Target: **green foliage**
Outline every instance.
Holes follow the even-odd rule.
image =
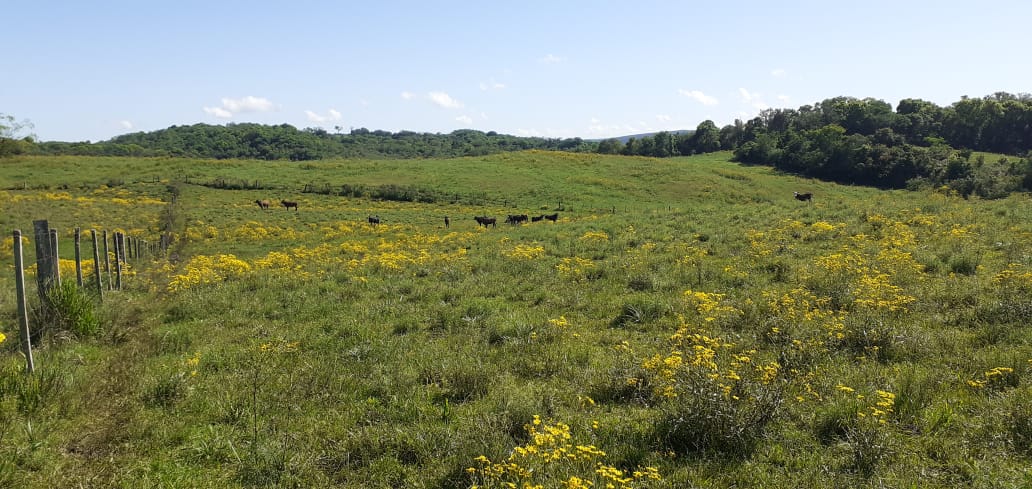
[[[87,338],[99,336],[103,331],[100,319],[97,312],[93,294],[77,287],[75,283],[67,280],[56,286],[51,288],[38,312],[39,323],[43,332],[47,334],[52,334],[64,332],[70,333],[80,338]]]
[[[241,158],[245,159],[307,161],[329,158],[443,158],[463,156],[482,156],[502,152],[538,149],[565,151],[593,151],[596,145],[579,139],[552,139],[510,136],[471,130],[458,130],[448,134],[372,131],[363,128],[351,130],[348,134],[332,133],[316,128],[299,129],[287,124],[270,126],[250,123],[232,123],[223,126],[203,124],[170,127],[166,129],[122,135],[108,141],[93,143],[46,142],[39,145],[39,153],[53,155],[129,156],[163,156],[226,159]]]
[[[33,135],[21,136],[22,131],[33,127],[31,122],[25,121],[18,122],[14,116],[0,113],[0,158],[5,158],[33,151],[35,144]]]

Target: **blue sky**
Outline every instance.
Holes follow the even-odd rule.
[[[103,141],[120,134],[187,124],[251,122],[312,127],[448,133],[462,127],[525,136],[600,138],[662,130],[692,129],[708,118],[720,126],[751,117],[767,107],[796,107],[840,95],[877,98],[895,105],[902,98],[920,98],[946,106],[965,96],[980,97],[999,91],[1032,92],[1032,64],[1028,60],[1032,3],[1024,0],[809,2],[572,1],[470,2],[438,1],[179,1],[171,2],[7,0],[0,9],[0,38],[5,46],[0,75],[0,112],[32,123],[39,140]]]

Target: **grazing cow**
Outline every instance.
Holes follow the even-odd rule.
[[[546,217],[543,215],[538,215],[540,216],[531,217],[531,222],[538,222],[544,219]]]
[[[525,214],[521,215],[508,215],[506,222],[513,225],[517,225],[528,221],[529,217]]]
[[[444,218],[444,222],[447,229],[450,225],[450,221],[448,216],[446,216]]]
[[[289,211],[292,207],[295,211],[299,210],[297,202],[293,201],[281,200],[281,204]]]
[[[381,221],[380,217],[378,215],[374,216],[371,216],[367,217],[367,222],[372,225],[378,225]]]
[[[478,224],[484,226],[485,228],[489,225],[495,228],[496,224],[496,218],[484,216],[475,216],[474,218]]]
[[[794,196],[796,200],[803,201],[812,201],[813,194],[808,192],[809,193],[804,193],[794,192]]]
[[[555,213],[550,215],[545,215],[544,218],[553,222],[553,223],[557,221],[559,214]]]
[[[261,209],[265,210],[269,209],[270,205],[270,201],[266,200],[256,200],[255,202]]]

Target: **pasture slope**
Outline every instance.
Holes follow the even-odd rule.
[[[105,158],[31,157],[0,160],[0,226],[4,233],[0,290],[0,465],[0,487],[484,487],[1029,487],[1032,449],[1032,201],[1026,194],[995,201],[965,200],[945,192],[884,191],[805,180],[728,162],[728,153],[663,160],[565,153],[527,152],[451,160],[275,162]],[[68,243],[71,228],[120,229],[153,241],[165,230],[175,237],[168,253],[133,263],[126,289],[90,306],[59,304],[56,319],[34,326],[41,331],[35,376],[23,375],[17,346],[10,231],[46,217]],[[508,214],[553,214],[559,220],[502,225]],[[497,227],[479,227],[473,216],[497,216]],[[76,327],[85,316],[99,318],[99,329]],[[792,192],[813,192],[813,201],[796,201]],[[296,200],[296,212],[274,204]]]

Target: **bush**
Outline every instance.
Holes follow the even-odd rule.
[[[92,296],[84,290],[77,287],[74,283],[66,281],[59,286],[52,287],[46,295],[41,306],[37,312],[39,320],[37,324],[42,325],[40,333],[57,332],[68,332],[80,338],[95,337],[102,333],[101,325]]]

